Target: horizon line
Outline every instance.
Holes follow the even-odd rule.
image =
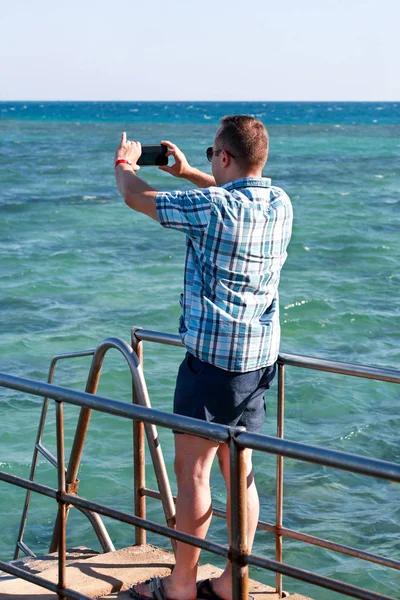
[[[57,99],[30,99],[8,99],[6,100],[0,99],[1,103],[10,102],[77,102],[107,102],[130,103],[140,102],[151,103],[163,103],[167,102],[174,103],[328,103],[332,102],[343,103],[398,103],[400,100],[346,100],[339,100],[335,99],[327,100],[170,100],[166,99],[160,100],[141,100],[93,99]]]

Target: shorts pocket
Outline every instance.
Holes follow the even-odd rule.
[[[199,359],[193,355],[189,353],[187,353],[186,358],[186,364],[188,371],[194,375],[198,375],[202,370],[203,366],[203,362]]]

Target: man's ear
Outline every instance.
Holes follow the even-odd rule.
[[[222,157],[222,159],[223,167],[227,167],[230,165],[231,159],[231,158],[228,153],[224,150],[221,151]]]

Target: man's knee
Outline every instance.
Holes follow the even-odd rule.
[[[186,462],[185,457],[182,453],[177,454],[176,452],[174,462],[174,471],[176,476],[178,480],[185,475],[185,471],[187,470],[188,466]]]
[[[197,485],[202,484],[209,484],[210,472],[201,460],[188,462],[186,455],[175,455],[174,470],[178,484],[184,484],[186,485],[193,484]]]
[[[217,450],[217,445],[213,442],[195,436],[183,435],[179,438],[177,433],[175,444],[176,448],[174,466],[175,474],[178,481],[209,481],[211,466]]]

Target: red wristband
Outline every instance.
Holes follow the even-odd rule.
[[[127,164],[131,166],[132,166],[132,162],[124,159],[120,159],[116,160],[114,167],[115,168],[120,164]]]

